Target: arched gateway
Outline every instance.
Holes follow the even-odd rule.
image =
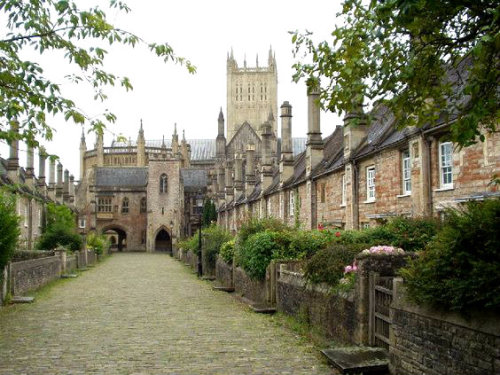
[[[102,230],[102,234],[107,236],[111,243],[111,251],[127,251],[127,235],[124,229],[116,226],[110,226],[112,227],[107,227]]]
[[[171,252],[172,250],[172,243],[170,234],[164,229],[162,229],[164,228],[160,229],[156,236],[155,241],[155,251],[167,252]]]

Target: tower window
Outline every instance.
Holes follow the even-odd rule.
[[[122,201],[122,205],[121,212],[124,214],[129,213],[129,200],[126,196]]]
[[[159,186],[160,193],[167,193],[167,176],[166,174],[162,174],[160,177],[160,188]]]

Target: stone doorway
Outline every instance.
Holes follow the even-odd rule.
[[[172,248],[172,243],[171,238],[169,234],[165,229],[161,229],[157,234],[155,240],[155,251],[166,252],[170,252],[171,254]]]
[[[127,236],[126,232],[122,229],[117,227],[113,227],[109,228],[105,228],[102,232],[110,240],[111,246],[110,251],[117,251],[121,252],[127,250]]]

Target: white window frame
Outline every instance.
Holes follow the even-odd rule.
[[[375,189],[376,180],[375,179],[375,166],[371,166],[366,168],[366,201],[369,202],[373,202],[376,200]]]
[[[86,218],[84,217],[80,217],[79,220],[79,228],[84,229],[86,226]]]
[[[409,149],[402,151],[402,156],[401,154],[402,160],[401,164],[402,166],[402,194],[405,195],[410,195],[412,191],[411,172],[411,160],[410,153]]]
[[[295,202],[295,193],[292,189],[289,193],[289,216],[292,217],[294,216]]]
[[[345,174],[342,174],[341,179],[341,206],[346,206],[346,178]]]
[[[24,206],[24,227],[28,227],[29,221],[29,208],[27,204],[25,205]]]
[[[452,142],[447,142],[439,142],[439,165],[440,187],[442,189],[453,189],[453,146]]]

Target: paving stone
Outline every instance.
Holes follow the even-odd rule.
[[[134,254],[115,254],[110,259],[75,279],[55,286],[34,304],[4,308],[0,313],[0,375],[23,374],[35,375],[126,374],[180,374],[214,375],[235,374],[330,374],[331,370],[310,346],[290,331],[273,323],[268,316],[252,313],[248,307],[225,293],[213,291],[211,284],[199,280],[178,262],[164,254]]]

